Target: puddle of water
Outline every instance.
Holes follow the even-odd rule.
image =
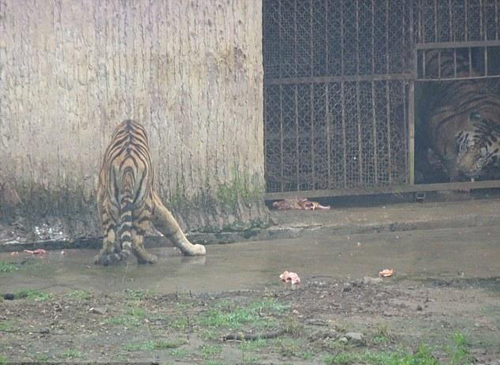
[[[126,289],[149,290],[159,293],[186,292],[216,292],[230,290],[249,289],[272,285],[279,286],[279,274],[286,270],[298,272],[303,280],[321,280],[322,276],[345,279],[361,278],[365,276],[376,276],[379,270],[386,268],[394,268],[399,276],[486,277],[500,275],[500,246],[496,237],[500,237],[500,226],[459,230],[440,230],[356,235],[352,236],[269,241],[207,246],[207,257],[184,257],[173,248],[149,249],[161,259],[156,265],[138,266],[132,259],[129,265],[107,267],[97,266],[91,263],[96,250],[66,250],[66,255],[61,255],[60,251],[50,251],[43,257],[30,258],[27,254],[12,256],[7,253],[0,254],[0,262],[19,262],[29,257],[30,262],[14,273],[0,273],[0,293],[6,293],[26,289],[44,289],[54,292],[79,289],[99,292],[122,291]]]

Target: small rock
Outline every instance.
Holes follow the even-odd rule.
[[[46,334],[50,333],[50,329],[48,328],[43,328],[38,332],[41,334]]]
[[[345,337],[340,337],[338,340],[339,343],[346,344],[348,343],[348,339]]]
[[[348,341],[352,343],[357,345],[361,345],[364,344],[364,337],[362,333],[354,332],[349,332],[344,335],[344,336]]]
[[[107,309],[105,308],[95,307],[93,307],[89,309],[90,312],[95,314],[104,315],[106,313]]]
[[[422,311],[423,309],[424,308],[420,305],[419,304],[416,308],[417,311]]]
[[[371,285],[375,284],[379,284],[383,282],[383,279],[380,277],[371,277],[365,276],[363,279],[363,283],[366,284]]]

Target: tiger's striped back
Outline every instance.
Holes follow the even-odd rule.
[[[131,120],[125,120],[115,129],[111,142],[106,150],[101,170],[98,196],[102,196],[101,201],[107,205],[111,227],[116,230],[119,244],[115,245],[114,257],[109,257],[109,261],[119,261],[130,255],[132,248],[132,237],[133,211],[144,209],[146,201],[151,199],[152,189],[152,184],[154,180],[154,171],[151,167],[151,159],[148,144],[148,140],[145,129],[138,123]]]

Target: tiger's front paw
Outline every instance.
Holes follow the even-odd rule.
[[[200,244],[197,244],[193,245],[193,255],[206,255],[206,250],[205,246],[204,246]]]

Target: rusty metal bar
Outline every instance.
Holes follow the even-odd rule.
[[[283,133],[284,126],[283,119],[284,121],[283,110],[283,86],[279,84],[279,92],[280,114],[280,168],[281,172],[280,176],[282,180],[284,176],[284,131]],[[281,27],[277,27],[279,28],[279,44],[280,54],[282,54],[282,31]],[[280,0],[278,10],[279,23],[283,22],[282,21],[282,3]],[[281,191],[284,191],[284,182],[280,180],[280,187]],[[280,79],[282,76],[282,68],[280,62],[279,67],[279,73]]]
[[[375,87],[375,81],[372,81],[371,84],[372,118],[373,140],[374,164],[374,178],[375,184],[378,184],[378,154],[377,131],[376,108],[375,98],[376,100]],[[373,75],[375,72],[375,7],[374,0],[372,0],[371,3],[372,20],[371,29],[371,46],[372,50],[371,69]]]
[[[346,118],[345,107],[346,109],[345,100],[345,94],[344,92],[345,84],[343,81],[341,84],[341,106],[342,112],[341,110],[342,128],[342,134],[343,156],[343,173],[344,187],[348,186],[347,185],[347,152],[346,129]]]
[[[437,4],[438,0],[434,0],[434,41],[438,41],[439,40],[438,27],[438,6]]]
[[[422,43],[417,43],[415,46],[418,50],[435,49],[458,48],[479,47],[487,47],[500,46],[500,40],[493,40],[489,41],[477,41],[455,42],[444,42]]]
[[[310,84],[310,96],[311,98],[310,103],[311,135],[311,154],[312,162],[311,160],[312,174],[312,183],[313,189],[316,185],[315,176],[315,134],[314,127],[315,129],[314,116],[314,84]],[[310,41],[311,45],[310,56],[311,69],[310,67],[311,77],[315,76],[314,75],[314,59],[313,22],[313,16],[314,14],[312,0],[310,3]]]
[[[383,194],[398,194],[420,192],[445,191],[461,191],[500,188],[500,180],[491,180],[487,181],[465,182],[427,184],[407,185],[397,185],[377,187],[363,188],[329,189],[294,192],[274,193],[267,193],[263,196],[265,200],[276,200],[296,197],[303,198],[317,198],[328,197],[353,196]]]
[[[414,186],[415,178],[415,109],[415,94],[414,96],[415,80],[418,72],[417,67],[417,51],[414,47],[414,41],[413,37],[410,43],[412,49],[411,68],[414,72],[415,77],[409,80],[408,91],[408,122],[408,154],[407,158],[409,163],[409,184]],[[414,20],[413,8],[410,6],[410,34],[413,34],[414,28],[413,26]]]
[[[469,39],[468,22],[468,12],[469,8],[468,6],[468,2],[469,1],[465,0],[464,4],[465,20],[464,22],[465,26],[465,41],[467,42]]]
[[[329,86],[328,82],[325,86],[325,99],[326,131],[327,153],[327,164],[328,180],[327,185],[330,189],[332,185],[332,180],[331,147],[330,124],[332,123],[332,120],[329,109]],[[329,52],[328,29],[328,15],[329,11],[328,6],[328,0],[325,4],[326,8],[325,21],[325,35],[326,43],[325,41],[326,57],[326,65],[325,67],[326,75],[329,75]]]
[[[488,48],[486,47],[484,47],[484,57],[485,71],[484,76],[488,76],[489,72],[488,71]]]
[[[480,76],[464,77],[450,78],[446,78],[441,80],[436,78],[432,79],[429,79],[417,78],[417,81],[422,82],[439,82],[444,80],[447,81],[467,80],[489,79],[500,78],[500,75],[490,75],[486,76]]]
[[[469,78],[472,77],[472,60],[471,47],[469,47],[468,50],[468,58],[469,74]]]
[[[392,180],[392,173],[391,136],[391,130],[390,126],[391,122],[390,115],[390,100],[389,85],[389,81],[385,81],[386,89],[386,106],[387,118],[386,122],[387,126],[387,138],[388,144],[387,142],[388,160],[388,178],[389,184]],[[390,18],[389,9],[389,0],[387,0],[386,11],[386,29],[389,30],[389,16]],[[389,74],[389,54],[388,51],[386,57],[387,61],[386,68],[386,73]],[[386,49],[389,49],[389,36],[387,30],[386,35]]]
[[[450,37],[449,41],[454,41],[455,39],[455,34],[453,26],[453,13],[452,8],[453,10],[452,4],[452,0],[450,0],[448,1],[449,17],[449,21]]]
[[[341,112],[342,134],[343,156],[343,177],[344,187],[348,186],[347,185],[347,151],[346,132],[345,99],[345,95],[344,91],[345,85],[345,81],[341,81]],[[341,9],[341,41],[342,39],[341,48],[341,76],[344,76],[344,43],[345,39],[344,32],[344,18],[343,1],[340,5]]]
[[[300,186],[299,182],[300,178],[300,166],[299,143],[299,126],[298,103],[298,85],[295,85],[294,91],[295,119],[295,133],[296,141],[295,147],[296,157],[296,190],[300,190]],[[297,74],[297,1],[299,0],[294,0],[294,41],[295,47],[294,56],[295,74]]]
[[[479,21],[480,35],[480,39],[486,39],[486,32],[483,28],[484,24],[483,19],[483,10],[484,12],[483,1],[481,0],[479,0],[479,11],[480,9],[479,16]]]
[[[496,38],[494,39],[499,40],[499,19],[500,15],[499,10],[499,5],[498,1],[495,1],[495,20]]]
[[[306,84],[314,83],[314,84],[338,82],[360,82],[367,81],[369,82],[374,81],[397,80],[405,80],[410,78],[413,76],[409,73],[403,73],[401,74],[371,75],[356,75],[334,76],[301,77],[289,78],[272,78],[264,80],[264,84],[267,85]]]

